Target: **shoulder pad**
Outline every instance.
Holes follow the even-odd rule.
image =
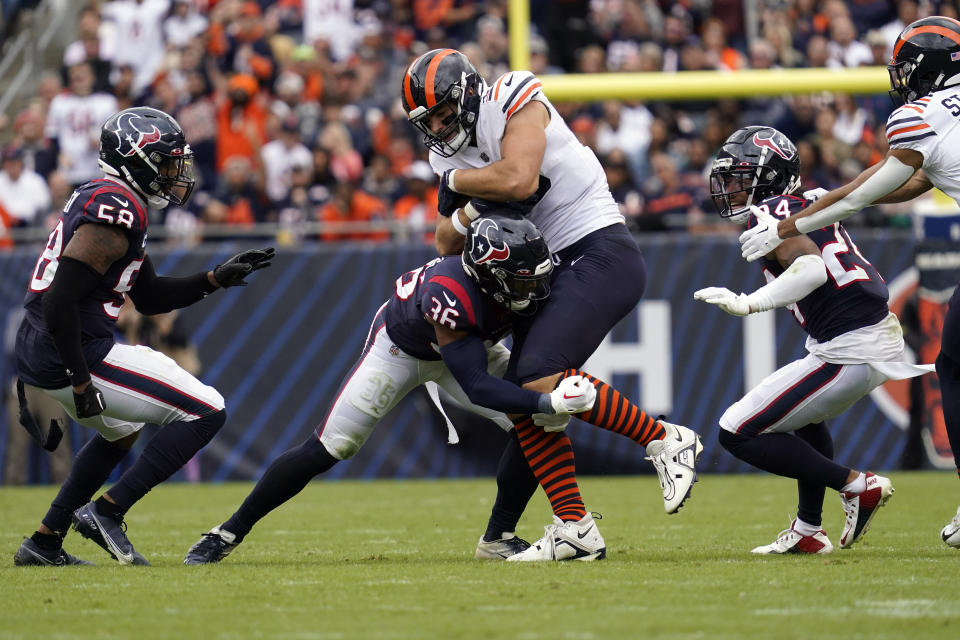
[[[80,215],[84,222],[90,222],[102,224],[115,224],[135,233],[142,233],[146,231],[147,225],[147,213],[133,194],[122,186],[110,181],[103,181],[91,184],[92,189],[87,193],[82,193],[77,203],[81,208]]]
[[[455,309],[459,312],[461,317],[466,319],[470,326],[476,326],[476,313],[473,302],[467,287],[456,276],[437,274],[429,277],[423,285],[423,295],[434,298],[441,304],[441,308],[448,308]],[[461,330],[468,327],[457,327]],[[428,308],[423,311],[428,312]],[[464,278],[468,277],[464,274]]]
[[[484,101],[493,101],[501,107],[505,120],[509,120],[513,114],[541,92],[542,85],[538,78],[530,71],[514,71],[503,74],[493,83],[484,96]]]
[[[934,131],[924,118],[926,102],[917,101],[902,106],[895,110],[888,118],[886,128],[886,135],[889,144],[915,141],[926,137],[935,135]]]

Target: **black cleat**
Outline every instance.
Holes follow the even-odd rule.
[[[118,519],[98,513],[95,502],[91,502],[75,511],[72,517],[74,529],[84,537],[91,540],[103,548],[116,560],[121,564],[146,565],[150,564],[142,555],[135,550],[125,534],[126,525],[122,518]]]
[[[216,563],[224,559],[238,546],[239,542],[235,542],[236,535],[224,530],[217,526],[207,533],[189,549],[184,561],[185,565],[196,565]]]
[[[80,559],[65,552],[62,547],[54,550],[42,549],[31,538],[26,538],[21,544],[14,556],[14,566],[55,566],[82,565],[93,566],[93,563]]]

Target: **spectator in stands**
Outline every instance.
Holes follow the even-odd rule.
[[[34,226],[42,222],[43,215],[50,205],[50,194],[46,181],[40,175],[24,166],[23,149],[11,145],[4,148],[0,156],[0,204],[13,219],[14,226]]]
[[[277,64],[266,36],[267,35],[260,5],[253,1],[246,1],[241,3],[239,11],[230,29],[225,33],[225,42],[226,48],[220,60],[220,69],[225,72],[253,76],[261,87],[272,87],[277,73]]]
[[[362,186],[363,191],[385,202],[392,203],[403,193],[404,187],[391,170],[391,163],[389,157],[383,154],[374,154],[364,171]],[[410,167],[406,167],[409,172]],[[431,180],[433,175],[431,171]]]
[[[80,11],[77,24],[77,40],[68,45],[64,51],[63,60],[64,70],[78,63],[86,61],[90,63],[93,69],[95,78],[94,91],[109,93],[111,88],[110,79],[110,74],[113,56],[113,51],[103,44],[100,37],[101,19],[100,13],[95,5],[85,5]]]
[[[200,179],[198,188],[207,191],[213,189],[216,181],[216,162],[217,110],[211,94],[212,90],[205,74],[197,70],[191,70],[186,73],[186,94],[180,106],[172,113],[182,127],[194,153],[194,163]]]
[[[921,17],[917,0],[896,0],[896,17],[882,26],[879,31],[886,48],[883,55],[884,59],[888,61],[892,56],[893,46],[898,37],[905,27]]]
[[[346,61],[353,55],[355,46],[360,36],[360,30],[354,18],[354,0],[343,0],[332,3],[326,0],[303,0],[303,42],[313,47],[322,46],[328,48],[334,61]]]
[[[291,176],[294,166],[309,167],[312,162],[312,156],[310,151],[300,140],[299,122],[295,114],[291,114],[282,120],[277,138],[263,145],[261,152],[262,164],[264,171],[265,191],[272,207],[286,200],[292,183]]]
[[[181,49],[188,45],[194,38],[201,36],[205,33],[208,27],[208,21],[206,17],[194,10],[192,0],[174,0],[170,15],[163,21],[163,30],[167,46],[176,49]]]
[[[12,144],[21,149],[25,167],[37,173],[45,180],[57,165],[57,154],[53,144],[43,135],[44,121],[40,106],[34,103],[22,111],[17,117],[14,123],[14,133]]]
[[[835,68],[842,66],[840,62],[830,57],[830,44],[827,38],[816,33],[807,40],[806,53],[806,66],[813,68],[817,68],[826,67]]]
[[[330,170],[339,182],[352,182],[360,180],[363,174],[363,161],[361,155],[355,150],[349,133],[346,127],[340,122],[331,122],[324,127],[318,139],[321,145],[330,151]]]
[[[330,201],[319,210],[319,221],[331,225],[321,233],[321,239],[325,242],[333,242],[350,240],[357,241],[383,241],[389,239],[390,235],[388,231],[362,231],[343,226],[342,223],[368,223],[385,220],[386,204],[356,188],[353,182],[345,181],[336,184]]]
[[[746,67],[747,62],[743,55],[735,48],[728,45],[724,22],[718,18],[709,18],[704,23],[700,30],[707,59],[711,67],[718,70],[738,70]]]
[[[421,160],[412,163],[404,173],[407,193],[396,201],[393,208],[394,218],[398,221],[405,223],[405,231],[397,236],[400,241],[412,240],[424,242],[432,246],[434,241],[432,231],[435,227],[438,210],[438,196],[437,179],[428,163]]]
[[[687,225],[687,216],[697,212],[703,214],[694,192],[683,184],[675,161],[669,154],[660,152],[652,155],[650,159],[652,174],[643,189],[644,201],[642,214],[636,218],[637,228],[642,231],[661,231],[673,229],[685,229]]]
[[[69,82],[68,91],[58,95],[51,101],[44,134],[58,146],[58,166],[75,187],[98,177],[102,174],[98,164],[100,131],[103,122],[117,111],[117,103],[114,97],[104,93],[93,93],[94,77],[91,65],[85,61],[71,66],[68,71]]]
[[[603,116],[598,119],[596,133],[596,152],[602,156],[610,154],[614,150],[622,151],[631,170],[632,176],[647,175],[647,154],[650,144],[650,131],[653,115],[641,102],[629,106],[620,101],[611,101],[603,102]]]
[[[247,158],[254,167],[259,166],[260,150],[267,138],[266,131],[266,123],[267,109],[261,104],[262,98],[259,91],[259,84],[254,76],[243,74],[235,74],[228,82],[228,94],[218,96],[217,119],[217,170],[223,170],[228,159],[237,156]]]
[[[155,77],[162,69],[166,49],[163,38],[163,20],[169,9],[169,0],[117,0],[101,5],[103,19],[112,25],[112,33],[102,45],[112,52],[113,67],[129,66],[133,71],[133,94],[138,94],[151,85]]]
[[[246,156],[234,156],[227,159],[224,165],[222,179],[212,193],[203,213],[203,222],[210,224],[249,227],[257,222],[263,222],[266,218],[258,188],[258,176],[251,161]]]
[[[845,67],[856,67],[873,62],[873,55],[869,47],[857,39],[857,30],[852,20],[848,17],[839,17],[831,21],[830,32],[831,39],[829,44],[830,60],[835,61]]]
[[[638,187],[633,181],[626,154],[618,149],[614,149],[600,158],[604,169],[610,190],[629,226],[633,230],[638,230],[637,219],[643,212],[643,198]]]

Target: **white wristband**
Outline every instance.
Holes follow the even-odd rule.
[[[472,202],[469,202],[464,206],[463,210],[465,214],[471,221],[476,220],[480,216],[480,212],[473,206]]]
[[[459,169],[454,169],[450,171],[448,177],[447,186],[453,191],[459,193],[455,186],[455,176],[458,170]]]
[[[465,237],[467,234],[468,230],[466,226],[464,226],[460,219],[459,210],[456,210],[451,217],[451,222],[454,229],[461,235]]]

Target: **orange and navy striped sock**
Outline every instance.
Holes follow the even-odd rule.
[[[569,438],[564,432],[547,432],[535,424],[530,416],[524,416],[514,421],[515,427],[520,445],[530,467],[550,501],[554,514],[563,521],[578,521],[586,515],[586,509],[581,497],[576,477],[573,447]]]
[[[574,369],[564,371],[564,377],[580,375],[590,380],[596,389],[597,395],[594,407],[589,411],[577,414],[576,417],[584,421],[607,430],[624,435],[645,447],[654,440],[662,440],[666,435],[664,427],[618,391],[606,383],[582,371]]]

